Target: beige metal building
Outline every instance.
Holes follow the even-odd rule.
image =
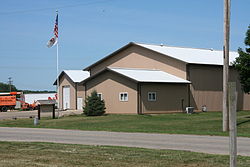
[[[82,86],[82,91],[77,91],[84,99],[95,89],[106,102],[107,113],[162,113],[182,111],[186,106],[193,106],[196,110],[200,110],[205,105],[209,111],[222,111],[222,76],[223,52],[210,49],[202,49],[178,47],[173,47],[162,45],[154,45],[135,43],[131,42],[113,53],[84,69],[84,71],[89,71],[90,76],[77,85]],[[250,110],[250,95],[244,94],[241,90],[237,72],[231,66],[230,71],[230,80],[237,82],[238,100],[238,110]],[[233,62],[238,55],[238,52],[230,52],[230,62]],[[60,83],[65,82],[60,80]]]
[[[84,87],[83,85],[79,85],[79,81],[80,82],[89,77],[89,73],[88,71],[76,70],[65,70],[61,72],[59,76],[59,108],[64,110],[69,109],[74,109],[81,110],[84,104],[83,97],[85,97],[84,93],[85,93]],[[57,85],[57,79],[54,83],[54,85]]]
[[[159,70],[141,69],[119,68],[108,68],[90,77],[82,82],[81,83],[85,85],[86,95],[89,95],[94,89],[105,101],[108,114],[109,113],[154,113],[175,112],[181,112],[184,106],[187,106],[188,92],[188,85],[190,82],[175,76]]]

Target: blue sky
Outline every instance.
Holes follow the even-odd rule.
[[[12,77],[15,85],[19,89],[42,90],[55,90],[53,83],[56,77],[56,47],[48,48],[46,46],[47,41],[53,36],[53,30],[55,19],[55,10],[59,9],[59,67],[60,71],[64,69],[82,69],[126,44],[132,41],[137,42],[156,44],[160,44],[200,48],[211,48],[221,50],[223,45],[223,0],[125,0],[44,0],[40,1],[28,0],[10,0],[6,1],[1,1],[0,10],[0,82],[7,82],[8,77]],[[249,9],[250,5],[249,0],[232,0],[231,7],[231,25],[230,50],[236,51],[240,47],[244,47],[243,41],[245,37],[245,33],[250,22],[249,17]]]

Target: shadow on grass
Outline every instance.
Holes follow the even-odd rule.
[[[141,113],[143,114],[139,114],[139,116],[148,117],[152,117],[152,115],[150,114],[145,114]]]
[[[247,120],[237,123],[237,126],[239,126],[246,123],[250,122],[250,120]]]

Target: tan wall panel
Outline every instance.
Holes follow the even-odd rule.
[[[95,74],[99,72],[108,66],[111,67],[133,68],[155,69],[158,69],[169,73],[175,75],[184,79],[186,79],[186,65],[185,63],[175,59],[166,56],[159,53],[154,52],[147,49],[142,48],[138,46],[132,46],[120,52],[116,55],[91,68],[90,73],[91,71],[91,75]]]
[[[195,106],[195,109],[200,110],[203,105],[206,105],[208,111],[221,111],[222,109],[222,67],[218,66],[195,65],[194,65],[189,66],[190,72],[190,79],[192,83],[191,88],[191,106]]]
[[[250,94],[244,94],[243,101],[243,105],[245,110],[249,110],[250,112]]]
[[[77,97],[80,97],[85,98],[85,87],[83,85],[79,85],[78,83],[77,88]]]
[[[182,107],[185,108],[188,104],[188,88],[186,84],[163,84],[151,83],[153,84],[147,83],[149,84],[142,84],[141,87],[142,110],[142,113],[160,113],[179,112],[183,112]],[[154,101],[148,101],[148,92],[156,92],[157,95],[156,99],[158,100]],[[184,100],[182,106],[182,99]]]
[[[60,80],[60,84],[59,82],[60,88],[60,97],[59,95],[60,103],[60,107],[61,109],[63,105],[62,101],[63,102],[62,98],[63,99],[62,95],[63,97],[63,87],[66,86],[70,86],[70,109],[76,109],[76,96],[75,83],[72,82],[70,78],[66,75],[63,75]]]
[[[222,111],[222,107],[223,87],[222,89],[223,81],[223,77],[222,66],[196,65],[190,65],[189,70],[190,68],[190,81],[192,82],[191,89],[191,106],[195,106],[195,109],[200,110],[203,105],[207,106],[208,111]],[[247,103],[245,103],[245,99],[250,95],[243,94],[238,77],[238,74],[234,69],[230,68],[229,79],[229,81],[233,81],[236,82],[238,95],[237,108],[239,110],[248,110],[250,109]]]
[[[229,80],[232,81],[236,81],[237,93],[238,94],[237,101],[237,109],[240,110],[250,110],[250,94],[246,94],[242,91],[241,86],[240,80],[239,79],[239,75],[237,71],[232,69],[231,71],[230,69],[231,74]]]
[[[82,104],[84,107],[85,103],[85,86],[83,85],[79,85],[78,83],[77,88],[77,98],[82,98]]]
[[[87,89],[87,95],[90,95],[93,90],[95,90],[99,93],[102,93],[103,98],[105,102],[106,108],[106,113],[120,113],[118,114],[125,113],[129,113],[136,114],[137,112],[137,85],[136,83],[118,75],[111,72],[104,72],[86,83]],[[127,102],[123,102],[119,101],[119,93],[122,92],[128,92],[128,100]]]

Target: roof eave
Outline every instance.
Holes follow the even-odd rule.
[[[64,72],[66,74],[63,70],[56,79],[53,84],[53,85],[57,85],[57,79],[60,78],[63,74]],[[61,79],[59,79],[59,80],[60,80]]]
[[[135,45],[143,48],[151,51],[162,55],[167,56],[171,58],[179,61],[187,64],[190,63],[183,60],[176,58],[170,55],[165,54],[152,49],[148,48],[144,46],[142,46],[138,44],[134,43]]]
[[[167,82],[151,81],[153,82],[147,81],[140,81],[130,77],[122,74],[116,71],[111,69],[112,68],[107,67],[106,68],[92,76],[91,76],[80,82],[79,83],[79,84],[83,84],[95,77],[106,71],[109,71],[119,75],[128,79],[134,82],[139,83],[162,83],[177,84],[191,84],[191,82],[190,81],[176,82],[169,82],[165,81]]]
[[[56,80],[53,85],[57,85],[57,80],[59,77],[59,81],[60,81],[60,77],[61,78],[63,74],[67,75],[71,82],[73,83],[77,83],[79,82],[74,82],[70,76],[64,71],[63,70],[59,76]],[[60,86],[60,83],[59,84]]]
[[[155,81],[149,82],[151,81],[139,81],[137,82],[144,83],[163,83],[176,84],[191,84],[191,82],[190,81],[186,82],[169,82],[165,81],[167,82],[162,81],[164,82]]]
[[[133,45],[135,45],[135,43],[133,42],[131,42],[121,48],[117,50],[105,57],[101,59],[87,67],[82,70],[87,71],[91,70],[89,69],[96,65],[111,57],[120,52]]]

